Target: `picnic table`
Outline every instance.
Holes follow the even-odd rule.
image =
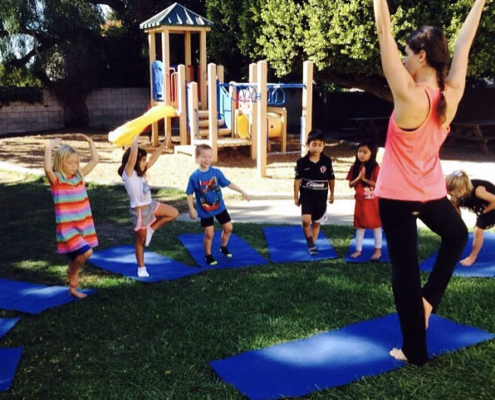
[[[356,123],[358,127],[355,129],[366,131],[372,133],[376,144],[378,145],[381,143],[380,134],[380,130],[384,124],[388,123],[390,116],[384,117],[364,117],[350,118],[350,120]]]
[[[450,146],[458,139],[473,141],[478,143],[481,151],[487,155],[491,155],[488,146],[488,142],[495,139],[495,119],[485,119],[483,120],[459,121],[452,122],[451,127],[451,132],[448,137]]]

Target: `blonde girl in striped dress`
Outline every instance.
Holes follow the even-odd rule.
[[[97,151],[92,139],[82,134],[77,134],[78,139],[88,141],[91,159],[84,167],[80,166],[79,154],[70,145],[62,144],[56,149],[52,165],[52,150],[62,142],[60,138],[52,140],[46,147],[44,161],[44,170],[50,184],[55,207],[57,250],[59,254],[67,254],[68,260],[69,295],[79,298],[83,298],[87,295],[77,290],[79,283],[78,272],[81,267],[89,258],[93,252],[92,248],[97,246],[98,242],[96,234],[88,197],[85,186],[84,177],[90,173],[99,161]]]

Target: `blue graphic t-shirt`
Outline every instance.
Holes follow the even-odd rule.
[[[206,171],[204,172],[198,169],[191,174],[186,191],[187,195],[195,194],[197,210],[199,218],[208,218],[219,214],[225,210],[225,206],[222,195],[221,188],[228,186],[232,183],[222,174],[221,170],[211,167]]]

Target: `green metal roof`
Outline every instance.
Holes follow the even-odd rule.
[[[146,21],[140,24],[140,29],[146,29],[155,28],[161,26],[174,26],[181,27],[179,26],[196,27],[212,27],[214,23],[177,3],[175,3]]]

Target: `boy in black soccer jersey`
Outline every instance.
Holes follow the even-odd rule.
[[[308,151],[307,155],[298,160],[295,169],[294,194],[294,201],[297,207],[301,205],[302,222],[302,226],[307,243],[309,254],[313,255],[318,254],[318,250],[315,244],[319,234],[320,228],[320,224],[327,219],[326,209],[327,207],[326,202],[328,194],[328,189],[330,189],[330,195],[327,200],[331,205],[334,200],[334,194],[335,178],[331,159],[322,153],[325,146],[323,131],[313,130],[309,133],[307,143]]]

